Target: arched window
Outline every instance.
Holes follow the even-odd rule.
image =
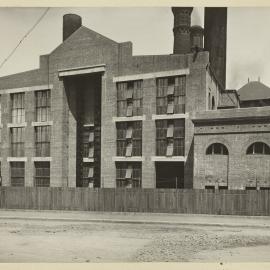
[[[262,142],[256,142],[252,144],[247,148],[247,150],[246,154],[248,155],[257,154],[266,155],[270,155],[270,147],[266,144]]]
[[[228,150],[226,146],[220,143],[215,143],[213,144],[212,144],[208,147],[206,151],[206,155],[228,155]]]

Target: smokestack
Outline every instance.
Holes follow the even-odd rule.
[[[174,26],[173,30],[174,34],[174,44],[173,53],[176,54],[182,54],[189,53],[191,48],[190,47],[190,33],[191,17],[191,13],[193,9],[193,7],[172,7],[172,11],[174,15]]]
[[[192,52],[197,51],[203,51],[203,38],[204,30],[201,26],[195,25],[190,28],[190,34],[191,46],[191,50]]]
[[[215,74],[217,79],[224,88],[226,87],[226,53],[227,31],[227,8],[219,7],[209,7],[205,9],[204,26],[204,40],[205,50],[209,51],[210,63],[211,67]]]
[[[82,21],[81,17],[75,14],[65,14],[63,17],[63,41],[64,41],[72,34],[78,29],[82,26]]]

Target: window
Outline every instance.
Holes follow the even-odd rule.
[[[186,77],[184,76],[175,76],[177,77],[172,77],[158,78],[157,81],[157,90],[156,109],[156,113],[159,114],[164,114],[181,113],[185,113],[185,106],[186,84]]]
[[[95,140],[94,127],[84,127],[83,134],[83,157],[88,158],[93,158],[94,156],[94,146]]]
[[[83,166],[83,181],[82,186],[85,187],[92,187],[93,189],[94,185],[94,169],[93,164],[89,163],[84,163]]]
[[[170,139],[167,145],[166,154],[166,156],[173,156],[173,139]]]
[[[119,187],[128,187],[130,188],[141,187],[141,163],[135,162],[117,162],[116,165],[116,186]]]
[[[221,190],[228,190],[228,186],[218,186],[218,189]]]
[[[262,142],[256,142],[252,144],[248,147],[246,154],[248,155],[257,154],[266,155],[270,155],[270,147],[266,144]]]
[[[42,90],[44,91],[37,91],[35,92],[36,108],[36,121],[39,122],[49,121],[50,119],[50,90],[45,90],[47,91]]]
[[[37,126],[39,127],[35,127],[35,134],[36,152],[36,156],[39,157],[49,157],[50,155],[50,126]]]
[[[215,186],[210,185],[206,185],[205,188],[206,189],[211,190],[215,190]]]
[[[24,97],[24,93],[17,93],[15,94],[11,94],[11,109],[12,123],[21,123],[25,122],[25,110]]]
[[[185,131],[185,121],[182,119],[176,119],[174,120],[157,120],[156,123],[156,155],[159,156],[184,156]]]
[[[50,185],[50,162],[35,162],[35,175],[34,179],[35,183],[34,183],[36,187],[49,187]]]
[[[142,80],[137,80],[139,81],[135,81],[121,82],[117,83],[117,115],[120,116],[135,116],[142,115]]]
[[[244,189],[249,190],[256,190],[256,187],[254,186],[248,186]]]
[[[213,144],[212,144],[208,147],[206,151],[206,155],[228,155],[228,150],[226,146],[220,143],[215,143]]]
[[[270,187],[260,187],[260,190],[270,190]]]
[[[24,162],[10,162],[10,166],[11,170],[10,174],[11,176],[11,186],[24,186],[25,172],[25,166]]]
[[[21,157],[25,155],[24,149],[25,135],[25,128],[21,127],[19,128],[12,128],[10,129],[11,135],[11,156],[16,157]]]
[[[140,121],[132,121],[128,122],[120,122],[116,124],[117,132],[117,156],[128,156],[126,157],[135,156],[141,156],[142,154],[142,122]]]

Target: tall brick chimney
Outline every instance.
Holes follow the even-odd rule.
[[[190,33],[191,47],[191,51],[203,51],[203,40],[204,30],[201,26],[197,25],[195,25],[190,28]]]
[[[225,88],[226,86],[226,53],[227,47],[226,49],[227,37],[227,7],[205,7],[204,30],[204,46],[206,51],[209,51],[210,65],[216,76],[221,85]]]
[[[174,15],[174,26],[173,30],[174,34],[174,44],[173,53],[176,54],[182,54],[189,53],[191,49],[190,42],[190,33],[191,17],[191,13],[193,9],[193,7],[172,7],[172,11]]]
[[[82,26],[82,19],[79,15],[73,14],[65,14],[63,17],[63,41],[64,41],[79,28]]]

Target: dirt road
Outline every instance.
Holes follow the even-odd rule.
[[[9,219],[0,217],[0,262],[118,262],[242,262],[270,262],[270,227],[232,227],[195,225],[155,224],[132,224],[66,221],[47,220]]]

